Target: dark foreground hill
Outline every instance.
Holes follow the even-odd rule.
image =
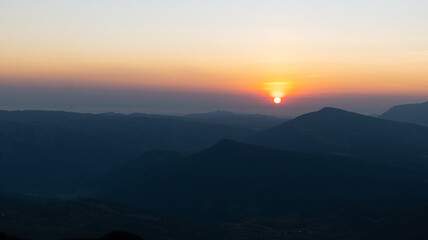
[[[229,219],[259,216],[281,216],[296,213],[310,212],[343,203],[354,202],[374,201],[380,206],[416,204],[427,200],[428,192],[427,176],[425,171],[415,170],[362,160],[328,155],[289,152],[240,143],[228,140],[224,140],[206,150],[189,156],[164,151],[150,152],[137,159],[127,163],[108,174],[102,182],[103,189],[101,198],[142,206],[159,212],[210,219]]]
[[[241,139],[254,133],[254,131],[242,128],[236,128],[229,126],[195,122],[169,118],[148,116],[140,116],[130,117],[103,115],[85,116],[80,119],[50,121],[0,121],[0,191],[12,191],[26,193],[43,194],[43,192],[54,192],[59,189],[68,190],[77,184],[83,183],[88,176],[93,176],[109,170],[114,166],[128,159],[134,158],[146,151],[156,149],[164,149],[182,151],[196,151],[207,147],[225,137],[236,139]],[[58,113],[71,117],[77,117],[72,113]]]
[[[118,167],[100,180],[100,198],[123,202],[118,204],[96,200],[73,201],[35,204],[23,202],[5,209],[1,214],[0,231],[31,239],[95,238],[114,230],[133,232],[146,239],[209,239],[250,240],[262,239],[273,240],[281,239],[320,240],[381,239],[375,238],[399,222],[401,233],[409,232],[424,236],[426,229],[423,221],[415,226],[413,214],[408,215],[408,210],[428,203],[427,171],[375,162],[369,160],[321,154],[291,152],[245,144],[229,140],[223,140],[207,150],[192,154],[184,154],[172,151],[151,151]],[[140,206],[131,207],[122,203]],[[419,239],[410,237],[405,239]]]
[[[409,165],[412,161],[416,167],[423,165],[427,166],[428,158],[428,128],[412,124],[402,123],[371,117],[333,108],[325,108],[317,112],[305,114],[276,127],[267,130],[248,139],[250,143],[282,149],[310,152],[329,153],[333,154],[359,156],[364,157],[375,157],[382,160],[390,162],[397,161],[399,162],[404,161]]]
[[[136,234],[120,231],[115,231],[110,233],[109,233],[99,238],[80,238],[66,239],[69,240],[145,240]],[[17,237],[8,233],[0,232],[0,239],[3,240],[25,240],[25,239]]]
[[[93,200],[85,200],[74,202],[59,202],[39,204],[33,204],[2,212],[0,224],[0,239],[9,240],[36,239],[113,240],[165,239],[174,240],[224,239],[233,240],[280,240],[284,239],[303,240],[373,240],[394,239],[423,240],[428,236],[427,225],[428,214],[426,206],[410,210],[386,211],[367,204],[358,205],[354,203],[342,205],[314,214],[300,214],[278,217],[254,217],[233,221],[217,223],[189,220],[185,218],[167,217],[133,207]],[[138,234],[130,233],[131,230]]]
[[[385,220],[367,229],[359,236],[351,239],[366,240],[378,240],[382,239],[389,240],[400,240],[404,239],[413,240],[423,240],[428,239],[428,206],[424,206],[409,210],[391,218]]]
[[[423,125],[428,126],[428,102],[423,103],[413,104],[408,104],[395,106],[390,109],[381,115],[380,117],[384,119],[392,120],[400,122],[405,122]]]
[[[201,235],[198,231],[204,228],[195,223],[186,223],[186,219],[178,219],[167,217],[137,208],[123,205],[95,200],[83,200],[81,201],[72,201],[48,203],[34,203],[12,209],[1,213],[0,232],[6,232],[21,237],[31,239],[51,239],[90,238],[97,239],[109,232],[118,230],[135,233],[146,239],[152,240],[187,239],[200,239]],[[121,240],[112,237],[116,234],[110,234],[101,239]],[[132,238],[123,238],[132,240]]]

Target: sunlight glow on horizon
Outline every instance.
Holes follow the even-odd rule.
[[[264,83],[264,87],[263,89],[272,97],[276,99],[278,98],[281,99],[285,97],[290,93],[289,84],[288,82],[267,82],[269,83]]]

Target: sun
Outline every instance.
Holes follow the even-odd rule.
[[[277,81],[273,82],[265,82],[263,88],[264,91],[269,94],[275,104],[279,104],[281,103],[283,98],[284,98],[288,95],[290,86],[289,82]]]

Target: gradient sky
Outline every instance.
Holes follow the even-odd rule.
[[[169,0],[75,0],[71,1],[47,0],[0,0],[0,108],[59,108],[79,110],[92,109],[120,111],[186,112],[223,109],[244,112],[260,112],[283,115],[294,115],[327,104],[367,113],[375,113],[401,101],[421,101],[428,92],[428,0],[379,0],[375,1],[315,0],[288,1],[284,0],[175,1]],[[270,82],[285,82],[284,94],[286,99],[279,107],[271,104]],[[83,91],[89,100],[78,95]]]

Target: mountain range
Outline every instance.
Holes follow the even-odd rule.
[[[114,230],[134,232],[146,239],[289,239],[352,240],[375,239],[423,239],[426,235],[428,191],[428,127],[368,116],[333,108],[324,108],[319,111],[306,114],[291,120],[252,115],[236,115],[225,112],[217,112],[177,117],[140,114],[85,114],[58,112],[0,112],[0,190],[9,194],[0,194],[0,230],[31,239],[52,239],[76,237],[96,238]],[[90,197],[97,200],[78,200],[83,197]],[[26,194],[32,197],[17,196],[13,193]]]
[[[180,151],[196,151],[208,147],[223,138],[242,139],[256,132],[252,130],[224,125],[197,122],[165,117],[143,116],[90,115],[58,112],[50,113],[45,113],[36,112],[35,120],[14,120],[10,119],[0,121],[0,191],[39,194],[50,192],[54,193],[89,180],[88,178],[107,171],[118,164],[132,158],[136,157],[146,151],[156,149],[164,149]],[[57,116],[55,121],[41,120],[48,116],[60,114],[66,116]],[[26,116],[33,113],[25,112]],[[10,113],[14,116],[18,113]],[[72,118],[74,120],[63,120]]]

